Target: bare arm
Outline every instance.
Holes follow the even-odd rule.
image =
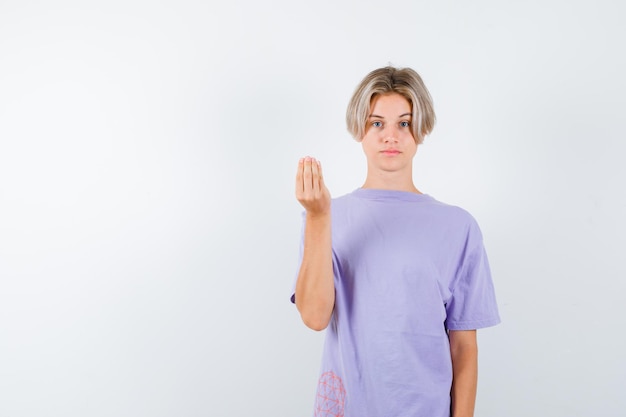
[[[330,320],[334,306],[335,294],[332,264],[330,194],[323,181],[321,166],[319,162],[312,158],[307,157],[300,160],[296,177],[296,197],[306,211],[306,219],[304,235],[304,250],[295,290],[295,302],[304,323],[310,328],[318,331],[326,328]]]
[[[450,331],[449,337],[453,370],[453,379],[451,395],[452,397],[452,417],[472,417],[474,413],[477,385],[477,343],[475,330],[467,331]]]

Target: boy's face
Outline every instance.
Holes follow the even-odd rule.
[[[361,141],[363,149],[367,159],[369,169],[388,171],[405,171],[411,176],[412,161],[417,149],[417,145],[411,131],[411,105],[404,97],[396,93],[390,93],[377,96],[372,100],[370,114],[366,123],[365,134]]]

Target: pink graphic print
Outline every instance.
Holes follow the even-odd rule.
[[[344,417],[344,409],[346,392],[341,379],[333,371],[329,371],[322,374],[319,381],[315,405],[314,417]]]

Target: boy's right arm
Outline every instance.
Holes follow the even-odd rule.
[[[334,278],[332,264],[331,227],[331,213],[330,194],[323,181],[321,164],[313,158],[307,157],[299,161],[296,179],[296,197],[306,211],[306,216],[304,234],[304,249],[295,289],[295,302],[304,323],[310,328],[318,331],[326,328],[331,318],[335,300]]]

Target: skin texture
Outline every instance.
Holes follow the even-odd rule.
[[[309,328],[319,331],[326,328],[330,320],[334,306],[335,299],[334,278],[332,266],[330,194],[324,183],[323,178],[321,164],[313,158],[307,157],[299,160],[296,178],[296,197],[306,211],[304,238],[304,250],[295,290],[295,302],[303,321]]]
[[[411,118],[411,104],[399,94],[393,93],[374,97],[372,101],[370,114],[361,144],[367,160],[367,175],[363,188],[385,189],[420,193],[413,183],[412,174],[412,163],[417,150],[417,145],[410,128]],[[387,151],[398,151],[396,153]]]
[[[470,330],[468,331],[450,331],[449,335],[453,370],[453,381],[451,393],[452,403],[452,417],[472,417],[474,414],[475,402],[477,387],[477,360],[478,352],[476,334],[476,330]]]
[[[306,222],[304,234],[304,252],[296,286],[296,305],[305,324],[316,331],[326,329],[332,315],[335,299],[332,263],[330,195],[324,184],[321,165],[315,158],[307,157],[299,160],[296,178],[296,197],[306,211]],[[361,143],[367,162],[367,176],[362,188],[381,189],[421,193],[413,183],[412,171],[413,159],[417,150],[417,144],[410,131],[411,115],[411,105],[402,95],[391,93],[374,97],[364,136]],[[451,392],[453,417],[473,417],[477,383],[477,351],[476,330],[463,331],[450,331],[449,335],[453,372],[453,381]]]

